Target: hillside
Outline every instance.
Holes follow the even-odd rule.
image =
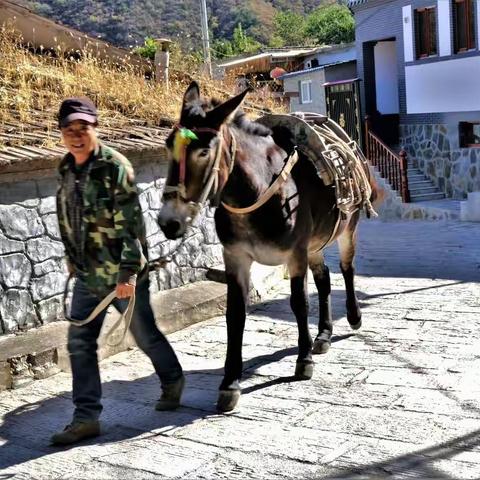
[[[141,45],[146,36],[160,37],[165,36],[178,41],[186,48],[198,48],[201,40],[200,23],[200,0],[155,0],[49,0],[33,1],[23,0],[22,3],[42,15],[124,47]],[[213,37],[217,39],[221,38],[230,39],[236,25],[241,22],[246,32],[264,45],[268,43],[273,31],[272,24],[275,12],[288,10],[303,14],[311,11],[318,6],[332,0],[206,0],[209,13],[209,24]]]

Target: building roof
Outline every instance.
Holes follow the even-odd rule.
[[[126,49],[117,47],[97,38],[91,37],[84,33],[60,24],[36,14],[30,9],[9,0],[0,0],[0,25],[10,25],[22,35],[24,42],[36,48],[56,50],[60,47],[63,52],[90,50],[96,57],[116,62],[124,62],[149,69],[149,62],[138,55],[133,54]]]
[[[56,120],[56,112],[30,112],[29,119],[5,122],[0,129],[0,183],[10,182],[12,178],[22,177],[29,178],[39,177],[50,174],[60,159],[67,153],[65,148],[61,143]],[[162,151],[166,140],[171,128],[145,126],[145,122],[140,119],[129,119],[127,124],[117,124],[112,119],[108,119],[108,125],[99,125],[98,130],[99,138],[104,140],[106,144],[127,155],[132,152]]]
[[[253,55],[238,57],[217,64],[218,67],[223,68],[229,68],[239,66],[247,63],[269,58],[278,60],[284,58],[286,59],[306,55],[314,52],[318,49],[315,47],[305,48],[307,47],[292,47],[287,49],[277,49],[263,52]]]
[[[287,73],[277,78],[280,80],[283,80],[297,76],[306,74],[322,70],[329,67],[348,63],[356,62],[356,60],[347,60],[343,61],[335,62],[332,63],[321,65],[317,67],[306,69],[299,71],[298,71]]]
[[[352,43],[346,43],[330,45],[326,45],[317,47],[315,49],[311,54],[326,53],[334,52],[340,50],[342,50],[350,48],[356,48],[356,46],[354,42],[350,42]]]
[[[302,58],[316,51],[316,47],[297,47],[271,50],[248,56],[234,58],[220,63],[216,65],[217,74],[222,74],[234,72],[238,74],[243,74],[261,71],[266,72],[278,65],[297,62]]]
[[[223,63],[219,63],[217,66],[221,68],[226,68],[239,66],[250,62],[254,62],[263,59],[270,58],[270,53],[261,53],[244,57],[231,59]]]
[[[324,83],[323,86],[329,86],[345,84],[355,82],[360,81],[362,80],[358,77],[354,77],[356,78],[353,78],[341,80],[329,82]]]

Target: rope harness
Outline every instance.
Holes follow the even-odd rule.
[[[336,191],[337,207],[344,213],[349,215],[360,208],[365,208],[368,217],[373,216],[378,216],[373,207],[370,200],[372,190],[370,182],[370,172],[367,161],[359,148],[357,143],[347,138],[345,133],[341,127],[329,118],[323,125],[315,125],[314,129],[318,132],[320,141],[324,143],[325,149],[321,152],[334,179]]]

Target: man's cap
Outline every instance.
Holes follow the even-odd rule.
[[[59,128],[65,127],[74,120],[83,120],[92,124],[97,124],[97,110],[93,102],[86,97],[75,97],[73,98],[69,98],[63,101],[60,107],[58,115]]]

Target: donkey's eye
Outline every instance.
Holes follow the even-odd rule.
[[[204,158],[208,157],[210,153],[210,149],[201,149],[200,151],[199,149],[198,156],[200,158]]]

